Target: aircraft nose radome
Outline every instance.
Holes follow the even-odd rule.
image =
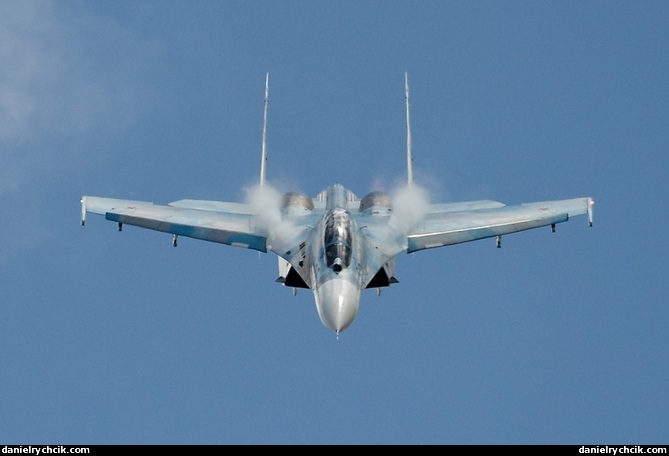
[[[332,279],[322,284],[316,291],[316,298],[318,314],[323,324],[334,332],[338,334],[347,328],[353,321],[358,311],[360,294],[358,289],[351,283],[342,279]]]

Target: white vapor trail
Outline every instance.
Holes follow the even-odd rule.
[[[421,222],[427,210],[429,203],[428,192],[420,186],[415,184],[408,184],[395,190],[392,194],[392,199],[393,211],[389,222],[392,229],[405,232]]]
[[[259,227],[267,231],[270,244],[289,239],[296,234],[298,228],[282,217],[281,208],[282,194],[277,190],[268,184],[262,186],[256,185],[245,188],[247,201],[250,205],[253,213],[257,215],[257,220]]]

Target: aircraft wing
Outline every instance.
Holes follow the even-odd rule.
[[[198,203],[190,200],[172,203],[174,205],[158,205],[148,202],[87,196],[81,198],[82,208],[82,224],[85,223],[86,212],[104,215],[107,220],[118,222],[120,227],[124,224],[132,225],[163,232],[244,248],[267,252],[266,233],[257,227],[256,218],[245,204],[237,203],[230,203],[217,206],[209,202]]]
[[[407,252],[411,252],[461,243],[518,232],[539,227],[553,225],[566,221],[572,216],[587,214],[590,225],[592,225],[592,206],[595,202],[590,198],[581,198],[531,203],[509,206],[498,204],[480,205],[483,208],[458,211],[428,211],[423,220],[417,227],[409,232],[407,238],[408,245]]]

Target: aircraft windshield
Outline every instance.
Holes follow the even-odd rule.
[[[335,272],[339,272],[343,268],[349,266],[351,254],[351,242],[352,236],[349,215],[345,210],[337,209],[330,212],[326,221],[324,237],[324,241],[326,256],[326,262],[328,267],[332,267]]]

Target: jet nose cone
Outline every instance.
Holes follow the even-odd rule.
[[[356,316],[359,306],[360,290],[350,282],[340,279],[332,279],[323,283],[320,287],[315,290],[317,308],[319,316],[323,324],[338,335],[344,330],[350,326]]]

